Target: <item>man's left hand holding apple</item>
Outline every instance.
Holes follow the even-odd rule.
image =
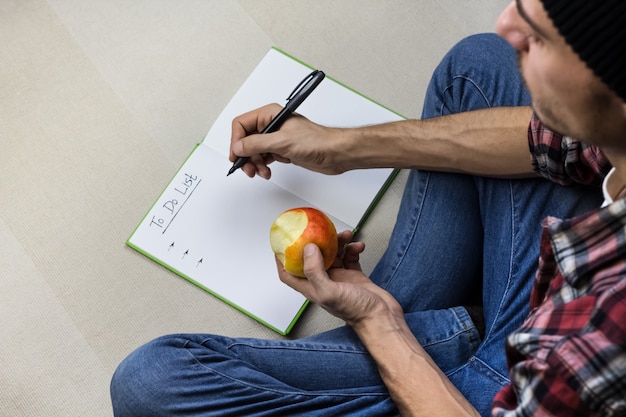
[[[363,242],[351,242],[352,234],[349,230],[338,234],[340,250],[334,263],[329,270],[325,271],[321,252],[317,246],[313,244],[305,245],[304,258],[304,271],[307,279],[299,278],[285,271],[281,263],[277,260],[278,272],[281,280],[288,285],[301,293],[309,300],[319,305],[330,313],[343,320],[353,327],[372,317],[387,314],[403,319],[403,313],[402,309],[395,299],[386,291],[372,282],[362,271],[359,261],[359,256],[364,250],[365,246]]]
[[[304,252],[304,270],[307,280],[294,276],[284,270],[280,261],[276,259],[279,275],[281,280],[330,313],[343,320],[355,331],[377,364],[379,372],[393,400],[397,405],[401,415],[441,415],[440,411],[445,408],[443,415],[479,415],[451,383],[420,344],[410,330],[404,318],[403,310],[397,301],[386,291],[372,282],[361,270],[359,256],[365,249],[363,242],[351,242],[352,232],[345,231],[338,234],[339,248],[346,247],[337,256],[335,263],[325,272],[322,254],[315,244],[306,244]]]

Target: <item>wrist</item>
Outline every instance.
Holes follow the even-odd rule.
[[[334,149],[334,164],[342,172],[358,169],[372,168],[362,161],[362,155],[363,149],[370,145],[364,146],[364,139],[363,135],[358,128],[329,128],[332,136],[331,142]]]
[[[342,129],[342,150],[349,159],[347,163],[350,169],[381,168],[412,168],[415,160],[419,155],[413,147],[419,137],[418,125],[421,121],[401,121],[379,125]]]
[[[399,333],[409,330],[401,311],[398,313],[393,312],[390,308],[385,307],[370,313],[367,317],[361,318],[357,321],[349,322],[348,323],[364,342],[370,338],[373,340],[380,340],[386,336]]]

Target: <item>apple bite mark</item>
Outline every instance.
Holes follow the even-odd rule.
[[[308,221],[307,215],[303,211],[297,210],[288,210],[278,217],[272,225],[270,233],[270,243],[273,250],[283,265],[287,269],[289,265],[286,266],[287,256],[293,260],[295,248],[294,247],[307,225]]]
[[[270,230],[270,242],[272,249],[287,271],[296,276],[305,277],[303,270],[304,266],[303,257],[304,246],[309,243],[315,243],[320,249],[324,259],[324,266],[327,270],[333,263],[338,251],[338,240],[335,226],[327,215],[317,209],[306,207],[301,207],[288,210],[282,213],[273,223]]]

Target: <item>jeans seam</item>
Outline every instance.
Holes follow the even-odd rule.
[[[443,98],[441,106],[439,110],[439,116],[443,116],[444,112],[446,92],[453,87],[454,82],[460,79],[464,80],[470,83],[475,88],[486,103],[487,107],[491,107],[491,104],[487,97],[477,83],[472,80],[469,76],[461,75],[457,75],[453,77],[452,76],[452,80],[448,85],[443,88],[441,97]]]
[[[387,289],[394,279],[401,265],[403,260],[407,255],[408,250],[415,237],[417,227],[423,207],[423,203],[425,199],[425,196],[428,190],[430,181],[430,172],[424,171],[420,171],[420,175],[426,175],[421,192],[421,200],[419,205],[419,209],[415,211],[411,219],[412,220],[410,232],[410,238],[406,240],[406,245],[402,248],[402,252],[398,254],[398,259],[393,269],[385,281],[384,285],[380,285],[383,289]],[[418,175],[415,171],[412,175]]]
[[[468,315],[467,320],[463,320],[461,316],[460,317],[456,308],[451,309],[453,313],[457,318],[457,320],[463,325],[463,330],[456,333],[457,335],[463,333],[467,333],[469,336],[469,341],[472,346],[475,346],[476,350],[481,342],[481,340],[478,331],[474,323],[470,318],[468,313],[465,313]],[[468,321],[472,324],[468,326]],[[464,309],[464,307],[458,307]]]
[[[435,342],[424,343],[420,345],[425,348],[434,346],[448,342],[453,339],[459,336],[464,334],[468,334],[471,342],[476,341],[476,339],[474,333],[471,329],[465,329],[465,328],[452,334],[448,337],[444,339],[444,338],[439,339]]]
[[[486,340],[491,336],[494,327],[503,310],[504,301],[507,297],[511,288],[513,277],[513,266],[514,258],[513,254],[515,246],[514,242],[516,234],[516,223],[515,218],[516,214],[515,205],[514,193],[512,189],[512,182],[509,180],[509,186],[511,206],[511,230],[510,253],[511,253],[509,265],[509,272],[508,272],[506,289],[502,295],[502,296],[493,320],[490,326],[486,330],[484,339]]]
[[[450,378],[454,374],[463,370],[466,368],[472,368],[478,372],[483,376],[502,386],[510,384],[510,379],[508,376],[504,375],[499,372],[482,360],[476,356],[472,356],[466,363],[461,366],[446,373],[446,376]],[[482,368],[486,369],[490,372],[481,372]],[[476,365],[479,364],[480,366]]]

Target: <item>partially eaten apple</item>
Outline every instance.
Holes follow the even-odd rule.
[[[288,272],[299,277],[305,277],[303,255],[305,244],[314,243],[319,247],[323,256],[325,270],[329,269],[337,256],[338,248],[338,241],[336,229],[330,218],[320,210],[309,207],[301,207],[287,210],[278,216],[271,226],[270,233],[270,243],[273,251]]]

